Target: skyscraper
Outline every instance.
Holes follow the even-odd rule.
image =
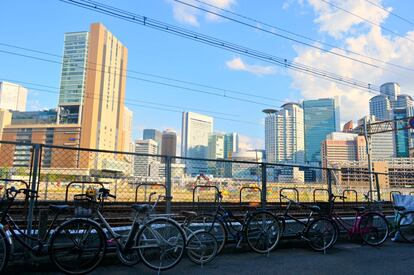
[[[159,169],[160,163],[157,157],[142,155],[134,155],[134,176],[151,177],[157,177],[159,174]],[[135,143],[135,153],[140,154],[148,154],[152,155],[157,154],[157,150],[158,146],[157,142],[151,139],[146,140],[137,140]]]
[[[162,148],[161,154],[163,155],[175,157],[176,155],[177,140],[177,136],[176,132],[170,129],[166,129],[168,130],[163,131],[162,136],[162,144],[161,148]]]
[[[0,109],[18,111],[22,112],[26,110],[26,103],[28,90],[22,86],[14,83],[2,81],[0,84]]]
[[[224,158],[227,159],[232,159],[232,155],[239,150],[239,134],[234,132],[232,133],[225,134],[224,139]]]
[[[123,151],[130,152],[134,152],[132,139],[133,119],[133,113],[129,108],[125,107],[124,108],[124,119],[123,123],[124,135],[124,143],[123,141],[124,146]]]
[[[202,158],[208,158],[208,151],[209,137],[213,131],[213,118],[208,116],[191,112],[183,112],[182,118],[181,153],[181,157]],[[186,161],[187,172],[190,174],[194,174],[205,173],[207,170],[207,163],[202,161]]]
[[[266,158],[268,162],[285,162],[304,163],[304,121],[303,110],[297,103],[287,103],[281,106],[282,109],[278,111],[270,109],[263,110],[268,115],[265,119],[265,142]]]
[[[144,129],[143,132],[143,140],[146,140],[151,139],[157,142],[158,145],[157,154],[161,154],[162,150],[162,134],[159,130],[153,129]]]
[[[224,159],[224,150],[225,144],[224,146],[225,138],[225,134],[216,133],[211,135],[210,134],[208,147],[209,153],[209,154],[208,158],[213,159]]]
[[[320,152],[321,148],[321,143],[329,133],[339,131],[340,124],[339,111],[339,105],[336,98],[322,98],[324,99],[306,100],[303,103],[304,118],[305,154],[305,160],[308,162],[321,162],[321,156]]]
[[[375,116],[376,120],[387,120],[391,119],[392,112],[391,103],[390,99],[385,95],[378,95],[376,96],[371,98],[369,102],[370,114]]]
[[[392,82],[387,82],[389,83],[385,83],[380,86],[380,93],[388,97],[391,103],[391,107],[393,108],[394,107],[393,103],[397,100],[398,95],[400,95],[400,86],[398,83]]]
[[[89,35],[89,32],[70,32],[64,34],[64,49],[62,67],[60,84],[59,103],[58,102],[59,109],[58,122],[62,124],[76,124],[80,123],[81,114],[84,101],[86,81],[89,43],[88,39]]]
[[[395,143],[396,157],[409,157],[409,130],[400,130],[395,132],[394,137]],[[400,119],[407,117],[408,109],[409,108],[400,108],[398,109],[394,109],[393,112],[393,117],[395,120]]]

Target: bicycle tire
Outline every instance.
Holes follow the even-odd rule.
[[[224,247],[227,242],[228,237],[228,233],[226,227],[223,222],[218,219],[213,215],[207,214],[200,214],[189,221],[189,227],[195,230],[202,229],[213,234],[218,242],[218,250],[217,254],[220,254],[224,248]]]
[[[49,255],[51,260],[60,271],[67,274],[85,274],[94,270],[101,262],[106,252],[106,243],[107,239],[101,227],[95,222],[87,219],[77,218],[65,222],[59,226],[51,237],[49,247]],[[80,260],[81,257],[86,255],[85,250],[92,253],[92,257],[88,259],[82,264]],[[63,255],[59,254],[64,251]],[[75,257],[74,261],[70,260]]]
[[[1,237],[0,244],[0,274],[4,274],[3,273],[9,261],[11,252],[11,245],[5,232],[3,228],[0,228],[0,239]],[[1,253],[3,253],[3,256],[1,256]]]
[[[186,247],[187,255],[189,259],[193,262],[197,264],[202,265],[206,264],[210,262],[216,257],[218,250],[218,245],[217,240],[213,234],[209,232],[200,230],[192,234],[188,239]]]
[[[276,216],[271,213],[267,211],[257,211],[252,214],[249,218],[246,223],[245,233],[245,237],[248,245],[250,249],[257,253],[264,254],[268,253],[274,249],[279,242],[281,233],[280,222]]]
[[[322,217],[312,220],[306,229],[305,236],[307,240],[310,247],[315,251],[324,251],[332,247],[337,239],[337,229],[333,220],[325,217]]]
[[[182,258],[186,247],[186,236],[179,224],[168,218],[160,217],[152,219],[143,225],[137,235],[138,249],[141,259],[146,266],[154,270],[163,271],[171,268],[178,264]],[[164,251],[172,249],[174,260],[170,263],[163,266]],[[171,260],[173,258],[169,255]]]
[[[388,236],[389,230],[389,226],[387,221],[383,215],[375,212],[367,212],[362,215],[360,219],[359,225],[359,229],[360,235],[364,243],[373,246],[379,246],[385,242]]]
[[[399,218],[398,225],[398,231],[403,239],[407,241],[407,242],[414,243],[414,221],[412,218],[411,223],[407,224],[402,224],[404,221],[404,216],[402,216]],[[407,215],[409,214],[414,215],[414,211],[409,211],[411,212],[406,212],[403,214]]]

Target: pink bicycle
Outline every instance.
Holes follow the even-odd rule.
[[[338,236],[341,228],[348,232],[349,238],[357,237],[359,236],[362,240],[365,243],[372,246],[378,246],[384,243],[388,237],[389,231],[389,226],[387,221],[385,217],[382,213],[376,211],[368,210],[364,207],[354,207],[355,213],[356,211],[354,218],[346,218],[342,217],[335,213],[334,204],[336,198],[344,200],[347,197],[331,195],[330,204],[330,210],[329,217],[335,221],[336,228],[338,233],[337,236]]]

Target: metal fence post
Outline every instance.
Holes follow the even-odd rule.
[[[261,192],[261,202],[262,208],[264,208],[266,207],[267,199],[267,167],[266,163],[262,163],[261,166],[261,175],[262,173],[261,179],[262,183]]]
[[[380,186],[379,181],[379,177],[378,173],[374,173],[376,185],[377,193],[377,200],[380,201],[381,201]]]
[[[165,163],[165,168],[166,186],[166,212],[167,214],[171,213],[171,202],[172,198],[171,193],[172,185],[171,176],[171,167],[172,157],[170,156],[166,156]]]
[[[331,197],[332,193],[332,178],[331,171],[328,167],[326,171],[327,173],[327,184],[329,197]]]
[[[34,144],[33,149],[32,158],[33,156],[33,163],[31,179],[31,191],[36,191],[36,189],[38,178],[37,178],[40,166],[40,162],[39,164],[41,153],[41,145],[39,144]],[[29,208],[27,224],[27,231],[29,236],[31,236],[33,217],[34,208],[35,206],[36,196],[34,192],[30,192],[29,197]]]

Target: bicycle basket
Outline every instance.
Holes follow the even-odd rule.
[[[96,203],[91,197],[85,194],[81,194],[79,195],[75,195],[74,198],[74,213],[76,217],[89,217],[93,214]]]

